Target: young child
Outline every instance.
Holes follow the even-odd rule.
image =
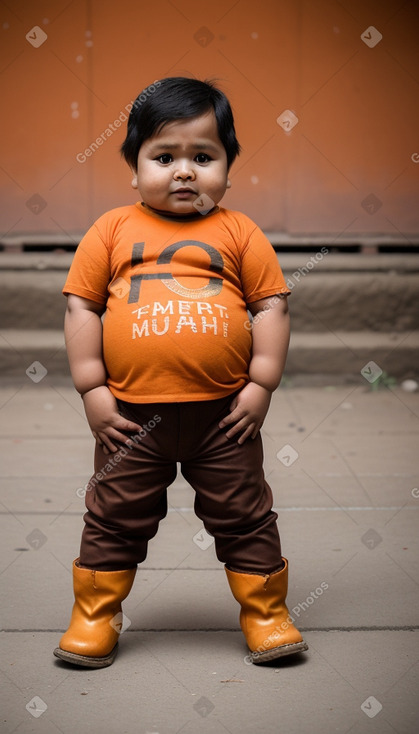
[[[288,565],[282,556],[271,490],[264,478],[260,429],[282,375],[289,342],[288,290],[271,243],[246,215],[217,206],[229,185],[228,172],[239,151],[231,108],[225,95],[211,83],[177,76],[156,82],[137,98],[129,115],[127,136],[121,148],[142,201],[115,209],[99,218],[79,244],[63,291],[68,297],[65,325],[66,346],[74,385],[82,397],[89,426],[95,439],[95,473],[87,486],[85,523],[79,557],[73,564],[75,602],[71,622],[53,654],[67,662],[98,669],[114,662],[121,623],[121,604],[132,587],[137,566],[146,558],[147,546],[167,512],[167,488],[176,478],[177,461],[195,493],[195,512],[214,539],[218,559],[223,562],[232,593],[241,606],[240,622],[255,664],[308,649],[299,632],[293,625],[286,604]],[[247,310],[254,316],[250,325]]]

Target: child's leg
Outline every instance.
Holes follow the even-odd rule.
[[[80,558],[73,565],[73,583],[75,600],[70,625],[53,654],[65,661],[82,666],[97,668],[108,666],[114,661],[122,618],[121,602],[127,597],[134,580],[137,564],[146,557],[148,540],[156,534],[159,522],[167,512],[166,488],[176,477],[176,462],[170,456],[171,448],[166,435],[163,442],[158,430],[161,422],[171,425],[170,416],[163,406],[156,421],[156,409],[152,405],[147,407],[135,406],[134,421],[148,427],[139,433],[131,450],[124,445],[114,454],[106,455],[97,447],[95,457],[95,473],[90,481],[86,495],[85,527],[82,538]]]
[[[249,662],[260,663],[306,650],[308,646],[294,625],[285,602],[288,584],[288,564],[282,557],[276,522],[277,516],[272,510],[272,493],[264,478],[262,465],[263,455],[260,435],[240,445],[235,441],[227,439],[224,432],[217,427],[221,416],[216,414],[219,406],[206,403],[200,405],[200,423],[206,427],[207,433],[182,463],[182,473],[196,490],[195,510],[209,532],[214,535],[217,557],[226,564],[227,578],[234,596],[241,606],[240,621],[250,652]]]
[[[283,568],[280,540],[276,522],[278,516],[272,509],[273,499],[271,489],[264,479],[262,442],[260,435],[239,445],[236,440],[227,439],[224,431],[218,429],[218,423],[227,412],[232,398],[198,403],[200,429],[194,426],[195,420],[191,417],[189,424],[194,434],[194,443],[190,448],[189,454],[182,463],[182,474],[196,491],[195,512],[202,520],[207,531],[214,536],[217,557],[232,569],[266,574]],[[184,404],[186,412],[194,410],[193,405]],[[188,438],[184,437],[185,445]]]
[[[95,451],[95,472],[88,485],[85,499],[87,511],[84,517],[85,527],[82,536],[79,565],[86,568],[105,571],[113,571],[135,567],[145,559],[149,540],[156,534],[160,520],[167,514],[167,488],[176,478],[176,461],[171,459],[168,446],[162,440],[162,434],[166,433],[165,424],[170,423],[170,406],[133,405],[128,408],[128,404],[120,403],[121,412],[128,417],[141,425],[150,427],[139,434],[134,434],[134,446],[130,449],[123,445],[116,453],[106,455],[98,445]],[[160,420],[156,422],[157,413]]]

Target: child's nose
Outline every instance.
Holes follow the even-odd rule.
[[[193,168],[190,162],[185,160],[179,163],[175,170],[174,176],[175,180],[195,179],[195,174]]]

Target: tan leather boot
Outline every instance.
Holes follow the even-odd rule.
[[[240,623],[250,651],[249,660],[254,663],[261,663],[287,655],[307,650],[308,646],[304,641],[300,633],[293,624],[285,602],[288,586],[288,564],[286,559],[282,559],[285,563],[285,567],[278,572],[264,575],[235,572],[225,567],[227,576],[232,593],[241,606]]]
[[[86,667],[99,668],[111,665],[115,659],[122,620],[121,602],[126,598],[131,589],[135,576],[136,568],[120,571],[104,572],[77,567],[78,558],[73,564],[73,583],[75,600],[70,625],[60,640],[59,646],[54,651],[54,655],[67,662]]]

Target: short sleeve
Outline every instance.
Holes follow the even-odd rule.
[[[78,246],[63,289],[64,295],[73,294],[94,301],[101,304],[105,304],[108,297],[108,285],[111,279],[110,274],[110,256],[101,225],[101,217],[88,231],[81,241]]]
[[[248,220],[251,227],[242,255],[241,274],[242,287],[246,303],[250,303],[276,294],[289,295],[291,292],[287,285],[276,254],[271,243],[258,226]]]

